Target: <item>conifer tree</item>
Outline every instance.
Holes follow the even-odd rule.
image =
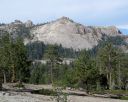
[[[95,60],[90,57],[89,53],[85,50],[86,51],[82,51],[79,58],[77,59],[75,63],[76,71],[75,71],[77,76],[75,77],[78,77],[78,83],[79,83],[81,87],[85,88],[87,91],[87,92],[92,89],[95,88],[96,88],[97,83],[98,79],[98,73],[99,73],[96,66]]]
[[[117,48],[116,47],[115,48],[113,44],[109,43],[108,43],[102,48],[100,48],[97,56],[99,56],[99,59],[98,59],[100,63],[98,64],[100,68],[100,72],[101,74],[105,74],[106,75],[109,87],[110,91],[111,90],[114,88],[115,84],[115,80],[116,76],[114,75],[116,75],[117,65],[120,54]]]
[[[48,59],[48,61],[50,64],[50,70],[51,80],[52,86],[54,84],[53,81],[54,80],[53,77],[53,69],[54,69],[56,64],[59,64],[62,60],[61,61],[59,54],[58,56],[57,46],[55,45],[49,45],[44,56],[44,57]]]

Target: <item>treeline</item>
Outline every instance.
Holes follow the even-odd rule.
[[[109,43],[108,44],[98,50],[97,55],[98,56],[93,57],[89,51],[83,50],[80,55],[75,61],[76,62],[69,64],[71,65],[61,64],[55,64],[52,71],[53,75],[52,75],[54,83],[54,84],[72,87],[77,88],[81,87],[89,91],[92,90],[100,90],[111,89],[109,90],[120,89],[127,90],[128,88],[128,54],[126,54],[122,52],[118,49],[114,47]],[[47,64],[35,63],[33,66],[30,79],[30,83],[37,84],[50,84],[51,82],[51,67],[49,63]]]
[[[63,64],[56,64],[59,62],[53,62],[49,60],[47,64],[43,65],[44,64],[38,63],[34,64],[30,79],[30,83],[39,84],[48,84],[53,82],[53,84],[68,86],[78,88],[80,87],[85,89],[89,91],[92,90],[104,90],[106,89],[113,90],[117,89],[126,90],[128,89],[128,54],[123,52],[121,48],[119,47],[122,45],[126,45],[127,47],[127,43],[120,37],[106,37],[104,40],[99,42],[99,45],[90,50],[86,51],[87,50],[83,50],[78,53],[80,53],[79,55],[74,62],[69,65]],[[60,57],[54,45],[51,50],[50,48],[47,53],[47,51],[44,53],[52,56],[50,57],[54,59],[57,57],[61,58],[61,55]],[[51,68],[51,64],[52,62],[52,66]],[[50,54],[49,52],[50,50]],[[43,71],[43,75],[42,73]]]
[[[128,54],[123,52],[120,46],[123,45],[127,46],[127,45],[121,37],[107,37],[102,41],[99,42],[99,45],[90,50],[83,50],[78,52],[73,50],[74,49],[67,49],[57,45],[46,45],[40,42],[30,43],[26,46],[23,44],[23,40],[19,38],[13,39],[11,38],[9,34],[4,35],[6,36],[1,36],[0,41],[0,83],[5,82],[19,82],[20,85],[22,82],[36,84],[49,84],[63,86],[67,86],[77,88],[82,88],[86,90],[88,92],[92,90],[107,90],[105,89],[113,90],[118,89],[123,90],[127,90],[128,88]],[[69,64],[63,63],[63,58],[76,58],[73,62]],[[33,61],[36,59],[47,59],[47,63],[45,64]]]
[[[27,49],[27,55],[30,60],[40,60],[44,57],[45,51],[50,45],[48,44],[44,44],[43,42],[37,41],[36,42],[32,42],[32,44],[30,41],[30,43],[26,45]],[[56,46],[57,51],[59,55],[60,56],[64,58],[77,58],[79,54],[79,51],[76,51],[71,48],[63,48],[62,45],[53,45]]]
[[[127,84],[128,78],[128,54],[123,53],[118,47],[113,46],[113,44],[112,43],[108,43],[103,47],[98,49],[97,53],[95,57],[93,57],[90,55],[91,53],[87,51],[83,51],[80,56],[75,62],[75,70],[77,81],[78,86],[80,86],[88,90],[97,89],[97,90],[104,89],[111,89],[109,90],[118,89],[127,89],[128,82]]]
[[[51,84],[52,80],[51,82],[51,67],[49,63],[46,64],[36,63],[31,66],[32,71],[31,69],[30,83],[35,84]],[[52,78],[54,82],[54,84],[61,85],[65,85],[63,86],[67,85],[71,86],[72,85],[68,82],[71,81],[68,76],[69,76],[73,69],[73,65],[71,63],[70,65],[64,64],[61,65],[57,64],[59,65],[55,65],[52,71],[53,71],[53,75],[52,77],[54,78]]]
[[[25,82],[29,80],[25,78],[29,77],[27,76],[30,74],[26,72],[29,72],[30,61],[28,61],[28,59],[26,55],[27,51],[25,46],[24,45],[23,40],[21,38],[13,39],[8,33],[6,34],[2,36],[1,35],[0,42],[0,79],[1,77],[0,82],[5,82],[3,83],[10,82],[17,82],[22,83],[23,80]]]

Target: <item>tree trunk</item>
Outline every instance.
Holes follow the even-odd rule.
[[[109,54],[108,64],[109,76],[109,89],[112,90],[112,73],[111,60],[111,56]]]
[[[0,92],[2,89],[2,83],[0,79]]]
[[[120,66],[120,62],[119,60],[119,64],[118,75],[118,84],[120,91],[121,89],[121,75]]]
[[[3,79],[4,77],[3,81],[4,79],[4,85],[7,81],[6,78],[6,74],[4,69],[3,71]]]
[[[53,63],[51,61],[51,82],[53,86]]]
[[[109,78],[109,89],[112,90],[112,75],[110,71]]]
[[[107,89],[109,89],[109,75],[107,71]]]
[[[23,84],[22,80],[19,80],[18,82],[18,86],[21,87],[23,86]]]
[[[0,69],[0,92],[2,89],[2,71]]]
[[[99,81],[96,83],[97,87],[96,89],[99,90],[101,90],[101,86]]]
[[[15,66],[12,66],[12,75],[11,82],[13,83],[15,80]]]
[[[23,83],[22,80],[23,82],[22,77],[23,77],[21,73],[23,72],[19,71],[19,79],[18,84],[22,86],[23,84]]]

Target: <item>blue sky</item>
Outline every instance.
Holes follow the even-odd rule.
[[[15,21],[13,20],[18,19],[22,21],[31,20],[35,23],[41,23],[56,19],[63,16],[66,16],[72,19],[77,22],[87,25],[100,25],[98,26],[105,25],[116,25],[120,27],[124,27],[128,28],[128,0],[0,0],[0,22],[6,22],[4,23]]]

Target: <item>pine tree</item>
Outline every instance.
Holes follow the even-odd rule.
[[[6,71],[9,70],[9,60],[10,62],[9,56],[10,52],[9,54],[11,42],[10,41],[10,37],[8,33],[6,34],[5,35],[1,37],[0,42],[0,65],[2,74],[4,79],[3,80],[5,84],[6,82]]]
[[[48,61],[50,64],[50,70],[51,80],[52,86],[54,84],[53,81],[54,80],[53,77],[53,69],[54,69],[56,64],[59,64],[62,60],[61,61],[59,54],[58,56],[57,46],[55,45],[49,45],[44,56],[44,57],[48,59]]]
[[[78,78],[78,81],[79,85],[87,90],[87,92],[92,89],[95,88],[96,88],[97,83],[98,79],[98,73],[99,73],[96,67],[96,64],[94,59],[92,59],[87,51],[82,51],[79,58],[77,59],[75,63],[76,71],[75,71]]]
[[[10,43],[11,45],[10,41],[10,37],[8,33],[5,33],[2,37],[1,35],[0,42],[0,89],[2,88],[2,84],[3,80],[5,84],[6,83],[6,79],[7,73],[6,73],[9,69],[9,59],[8,55],[9,57]]]
[[[109,87],[110,90],[114,88],[116,75],[117,65],[120,54],[117,48],[112,45],[111,43],[107,43],[104,47],[99,49],[98,55],[97,55],[99,59],[98,59],[100,63],[98,64],[100,68],[100,72],[101,74],[105,74],[107,78]]]
[[[17,39],[15,42],[14,47],[14,52],[15,50],[14,56],[16,56],[15,63],[16,67],[15,71],[16,71],[19,82],[22,83],[22,81],[26,79],[26,76],[30,75],[29,74],[29,67],[31,63],[32,62],[28,61],[27,56],[27,52],[25,51],[27,51],[22,39],[18,38]]]

